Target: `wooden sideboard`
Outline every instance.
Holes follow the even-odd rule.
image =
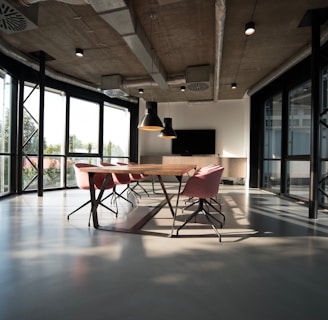
[[[165,164],[177,164],[181,163],[188,164],[196,164],[198,169],[199,168],[207,165],[214,164],[219,164],[219,157],[215,156],[162,156],[162,163]]]
[[[170,164],[168,163],[176,164],[180,163],[189,164],[195,164],[199,167],[205,166],[211,164],[219,164],[224,167],[223,178],[238,179],[245,179],[247,174],[247,158],[233,158],[213,156],[176,156],[164,155],[166,156],[158,155],[146,155],[140,157],[140,163],[161,163]]]

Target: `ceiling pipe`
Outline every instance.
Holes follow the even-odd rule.
[[[222,58],[223,44],[224,28],[226,12],[226,0],[216,0],[215,5],[215,58],[213,84],[213,101],[217,103],[219,95],[220,75],[221,64]]]
[[[156,83],[153,79],[149,78],[137,79],[132,79],[124,78],[122,81],[122,87],[125,88],[137,88],[142,87],[140,88],[154,87],[158,87],[158,83]],[[185,75],[175,75],[177,76],[172,76],[167,80],[167,84],[170,86],[178,86],[186,83],[186,79]]]

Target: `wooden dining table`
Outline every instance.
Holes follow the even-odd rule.
[[[167,203],[173,218],[171,232],[169,236],[173,235],[180,192],[181,192],[182,176],[193,170],[198,166],[195,164],[134,164],[132,165],[120,165],[100,167],[84,167],[79,169],[82,171],[87,172],[89,176],[90,194],[92,209],[92,219],[94,228],[99,229],[105,229],[99,225],[97,208],[100,203],[107,184],[112,174],[140,174],[157,176]],[[174,207],[171,202],[171,198],[168,193],[162,176],[176,176],[178,183],[178,190],[176,194],[176,204]],[[97,197],[94,185],[94,175],[97,173],[106,173],[102,186]]]

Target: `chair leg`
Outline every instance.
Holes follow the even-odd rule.
[[[219,238],[220,243],[221,241],[221,235],[215,226],[212,220],[210,219],[212,219],[218,222],[222,229],[223,223],[211,214],[209,212],[204,206],[204,204],[208,204],[208,202],[204,199],[199,199],[198,207],[186,220],[182,225],[178,228],[176,234],[178,238],[179,234],[179,231],[189,222],[195,217],[195,221],[198,213],[203,212],[205,217],[215,232],[218,236]]]
[[[200,210],[199,208],[191,214],[186,220],[177,230],[176,234],[178,237],[178,232],[189,222],[195,217],[196,219],[197,214],[203,210]]]
[[[218,205],[220,212],[222,208],[221,205],[221,204],[216,198],[212,198],[211,197],[210,202],[212,201],[214,202]]]
[[[145,188],[141,185],[139,181],[136,181],[135,185],[131,188],[133,190],[137,187],[141,188],[147,195],[149,198],[149,194]]]
[[[108,210],[114,213],[117,218],[118,213],[118,209],[117,211],[115,211],[107,206],[101,202],[100,205],[107,209]]]
[[[212,208],[217,212],[223,217],[223,225],[225,222],[225,216],[221,211],[221,209],[219,209],[212,205],[209,201],[205,200],[206,204]],[[219,220],[214,217],[213,218],[218,221],[219,221]],[[220,220],[220,223],[222,227],[222,222]]]
[[[134,196],[137,201],[140,199],[141,199],[141,195],[136,191],[135,192],[134,187],[132,187],[129,185],[128,184],[127,192],[129,192]]]
[[[113,189],[113,191],[116,196],[116,200],[117,202],[117,198],[121,198],[125,200],[131,204],[133,208],[133,202],[128,199],[127,198],[123,196],[123,193],[128,190],[129,187],[127,187],[120,193],[119,194],[116,190],[116,185]]]
[[[182,212],[187,209],[200,202],[199,201],[198,199],[197,201],[195,201],[191,203],[188,205],[186,205],[183,209],[182,207]]]
[[[102,203],[102,202],[108,198],[114,194],[112,193],[108,195],[103,199],[101,201],[99,204],[106,208],[107,209],[115,214],[117,218],[118,211],[117,204],[116,205],[116,211],[115,211]],[[68,213],[67,220],[69,220],[70,216],[90,203],[91,203],[91,200],[89,200],[76,209],[69,214]],[[92,210],[90,210],[88,225],[90,228],[90,223],[92,214]]]
[[[215,232],[219,238],[220,243],[221,241],[221,235],[213,223],[209,217],[211,217],[215,219],[217,222],[218,220],[213,217],[213,216],[208,213],[209,212],[204,211],[205,213],[205,217],[209,223],[212,227]],[[221,226],[222,228],[222,225]]]
[[[91,203],[91,200],[89,200],[76,209],[69,214],[68,213],[67,220],[69,220],[70,216],[76,212],[90,203]]]

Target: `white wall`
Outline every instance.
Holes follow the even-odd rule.
[[[221,157],[244,157],[248,158],[249,148],[249,135],[250,127],[249,123],[250,115],[250,104],[249,97],[243,98],[245,99],[220,101],[216,103],[210,102],[203,102],[191,103],[185,102],[173,103],[158,103],[158,114],[162,121],[164,117],[171,117],[173,122],[173,129],[216,129],[216,154],[220,154]],[[171,140],[157,138],[158,132],[143,131],[139,130],[139,155],[169,155],[171,152]],[[143,117],[145,109],[145,101],[140,100],[140,118]]]

